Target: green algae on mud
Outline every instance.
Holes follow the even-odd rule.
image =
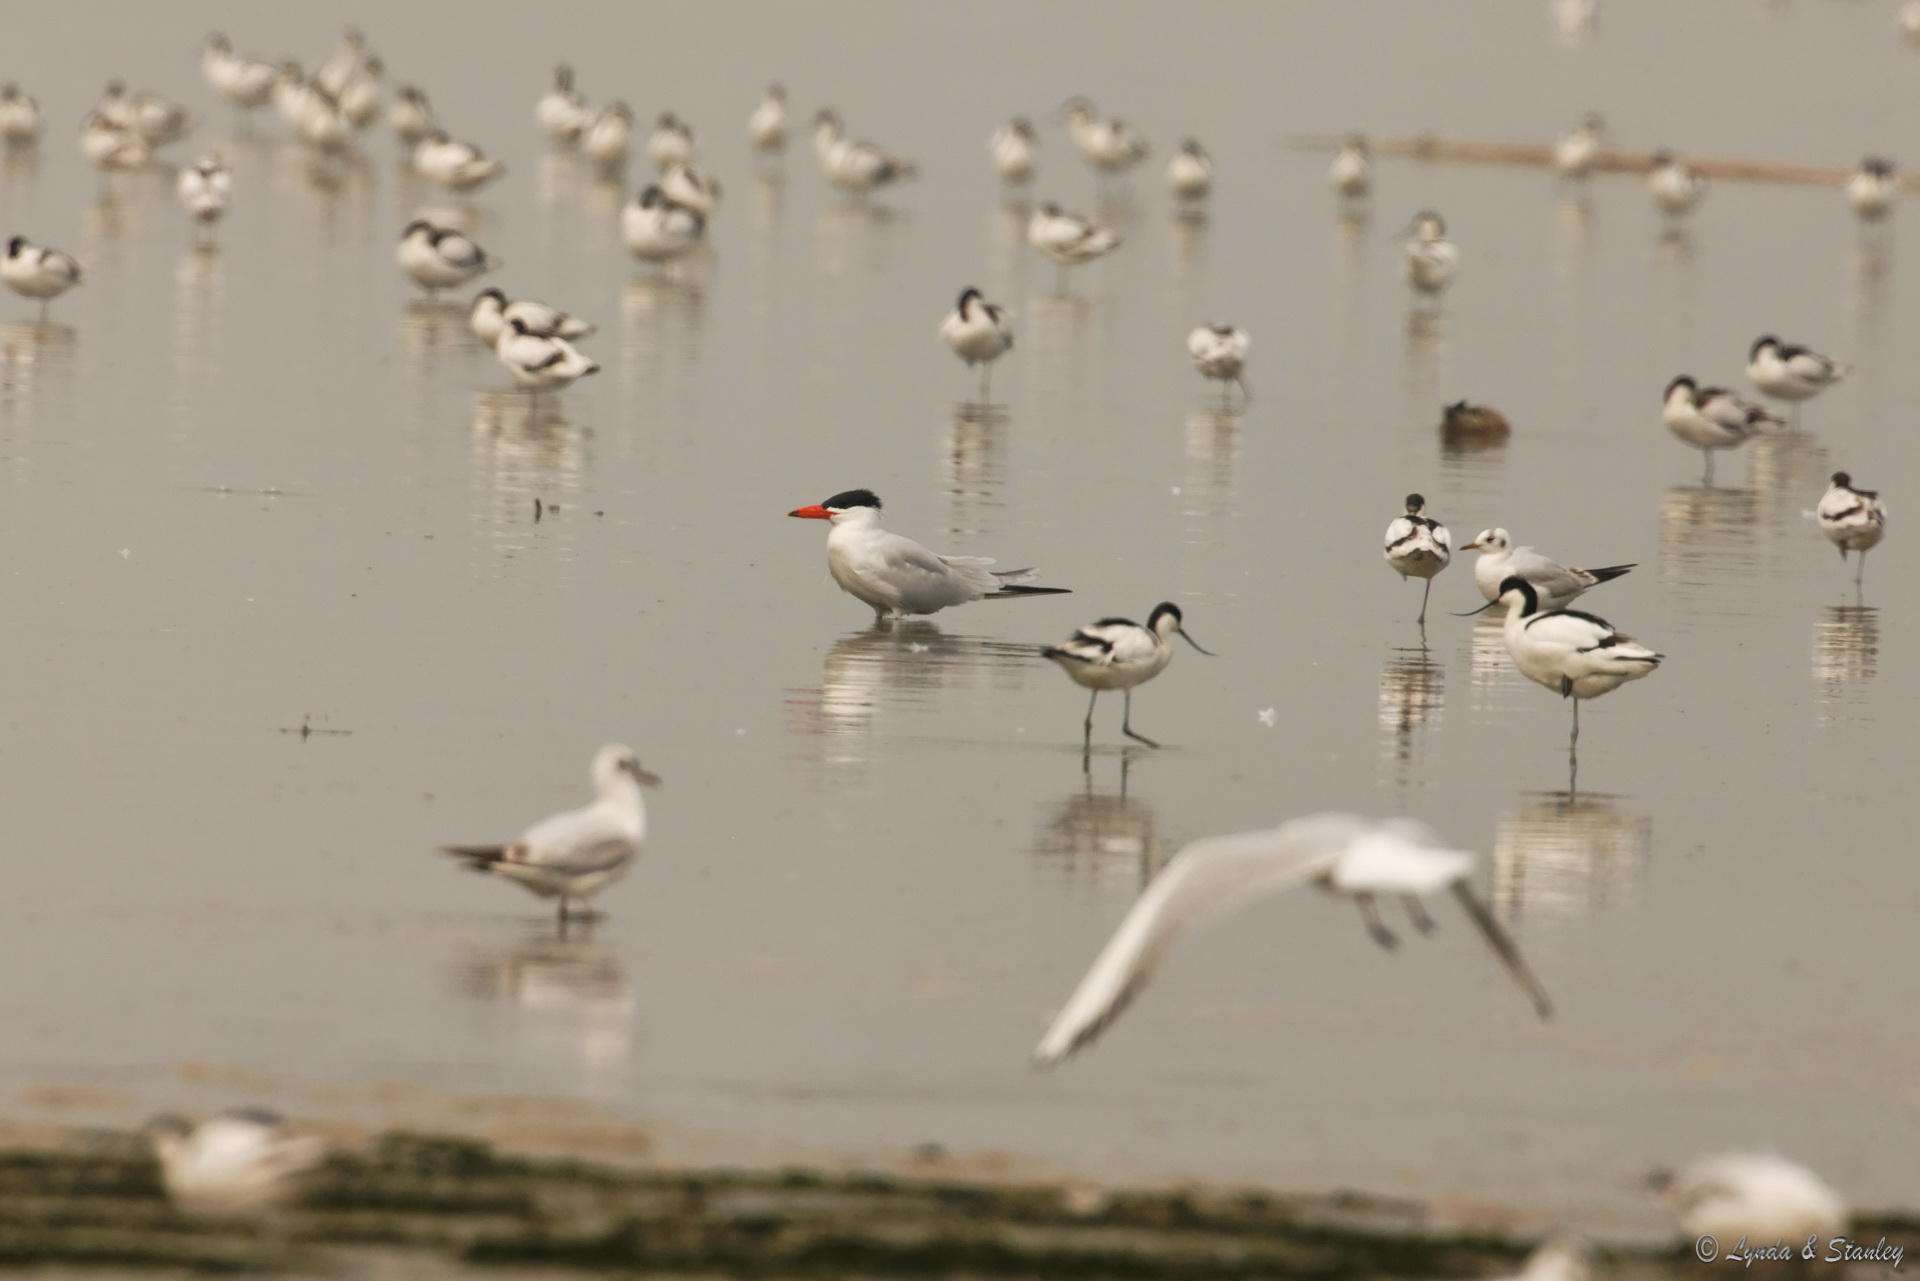
[[[0,1150],[0,1266],[59,1271],[319,1272],[351,1276],[404,1257],[415,1274],[452,1274],[478,1266],[500,1277],[555,1271],[768,1276],[1228,1277],[1432,1277],[1509,1275],[1532,1242],[1443,1230],[1421,1203],[1356,1194],[1284,1195],[1261,1191],[1200,1189],[1093,1191],[1076,1185],[991,1183],[795,1169],[694,1171],[630,1169],[577,1160],[518,1157],[471,1139],[391,1133],[360,1150],[335,1154],[280,1216],[266,1224],[188,1219],[166,1205],[154,1164],[137,1135],[103,1131],[72,1150]],[[1693,1267],[1678,1250],[1600,1247],[1595,1261],[1614,1276],[1692,1275]],[[1920,1220],[1887,1218],[1858,1224],[1857,1235],[1918,1236]]]

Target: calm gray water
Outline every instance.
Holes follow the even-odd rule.
[[[929,1141],[1036,1169],[1364,1188],[1509,1206],[1530,1218],[1629,1232],[1660,1223],[1632,1183],[1648,1165],[1725,1147],[1778,1146],[1864,1204],[1915,1204],[1915,869],[1905,768],[1917,700],[1904,487],[1914,474],[1916,301],[1895,270],[1913,212],[1864,243],[1834,189],[1717,184],[1681,243],[1664,243],[1637,179],[1560,190],[1544,171],[1383,161],[1369,216],[1342,220],[1300,135],[1348,130],[1540,139],[1597,106],[1621,142],[1836,165],[1906,143],[1920,66],[1880,4],[1618,5],[1572,46],[1533,0],[1470,7],[1323,0],[1286,6],[974,6],[424,5],[361,18],[398,79],[424,84],[456,131],[498,151],[512,172],[477,202],[479,237],[509,264],[494,280],[598,319],[601,374],[535,417],[456,317],[415,305],[391,261],[397,229],[431,194],[401,174],[384,132],[339,172],[317,170],[269,119],[243,142],[197,78],[197,42],[218,24],[243,48],[320,60],[350,12],[208,3],[26,8],[8,19],[9,67],[57,122],[40,155],[0,173],[0,222],[74,251],[90,274],[41,330],[24,301],[0,298],[0,533],[5,542],[7,893],[0,903],[0,1113],[81,1121],[253,1099],[306,1116],[488,1128],[527,1098],[651,1130],[669,1160],[880,1157]],[[1383,954],[1344,905],[1296,894],[1195,938],[1094,1052],[1048,1077],[1027,1070],[1030,1046],[1151,870],[1187,840],[1330,807],[1416,815],[1489,859],[1490,888],[1563,1011],[1542,1026],[1448,905],[1438,935]],[[1584,602],[1670,656],[1659,673],[1586,709],[1577,797],[1567,797],[1566,706],[1512,672],[1495,626],[1446,616],[1479,604],[1465,554],[1438,582],[1424,648],[1378,538],[1410,488],[1463,540],[1493,524],[1574,563],[1640,565]],[[668,280],[630,269],[615,228],[624,195],[540,148],[530,103],[562,55],[588,93],[690,118],[726,190],[709,260]],[[646,857],[589,940],[555,941],[541,904],[435,857],[437,841],[494,839],[583,796],[587,756],[619,737],[664,777]],[[973,606],[887,633],[825,577],[821,527],[783,514],[853,485],[880,491],[892,527],[945,549],[1034,564],[1074,596]],[[1036,197],[1104,203],[1129,242],[1059,297],[988,171],[983,139],[1015,110],[1042,117],[1074,91],[1127,115],[1160,145],[1155,163],[1102,198],[1050,119]],[[1721,460],[1716,490],[1658,422],[1659,391],[1675,372],[1737,383],[1748,341],[1767,329],[1859,362],[1857,379],[1807,407],[1806,431]],[[101,182],[77,157],[70,130],[109,76],[189,98],[207,118],[178,161],[215,139],[236,168],[237,206],[214,253],[195,251],[162,175]],[[1136,698],[1137,726],[1171,746],[1122,752],[1112,704],[1083,772],[1080,694],[1028,647],[1174,599],[1202,644]],[[771,76],[923,163],[924,179],[869,209],[828,194],[804,147],[756,168],[740,133],[761,84]],[[1009,303],[1020,331],[985,420],[933,328],[965,283]],[[1806,515],[1835,466],[1887,491],[1896,516],[1863,597]],[[1393,238],[1419,206],[1445,211],[1465,264],[1437,322],[1411,323]],[[1255,402],[1224,416],[1185,361],[1186,329],[1219,318],[1251,329]],[[1221,169],[1208,217],[1176,219],[1158,171],[1183,133],[1205,140]],[[1434,430],[1443,400],[1489,401],[1516,424],[1506,449],[1449,457]]]

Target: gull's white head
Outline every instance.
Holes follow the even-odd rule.
[[[1420,242],[1429,243],[1445,239],[1446,235],[1446,226],[1442,217],[1434,211],[1426,210],[1416,214],[1412,224],[1412,236]]]
[[[610,743],[599,749],[592,762],[592,779],[597,794],[604,795],[626,790],[635,785],[658,787],[661,782],[660,778],[642,767],[637,756],[630,747],[616,743]]]
[[[1503,528],[1492,528],[1481,532],[1473,541],[1463,545],[1462,550],[1478,549],[1490,553],[1500,553],[1509,550],[1511,546],[1509,533]]]

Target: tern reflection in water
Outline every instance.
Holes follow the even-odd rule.
[[[1856,604],[1825,607],[1815,622],[1811,666],[1813,679],[1820,685],[1819,701],[1829,705],[1848,701],[1848,695],[1876,677],[1879,642],[1879,608]]]
[[[558,1049],[590,1073],[615,1068],[629,1059],[635,1036],[636,998],[616,952],[592,941],[591,932],[576,926],[572,935],[546,932],[505,947],[477,948],[459,962],[455,972],[455,989],[464,995],[513,1007],[515,1036],[537,1049]]]
[[[846,634],[830,648],[824,660],[820,688],[789,690],[790,729],[804,746],[805,756],[835,763],[864,762],[870,754],[863,740],[872,733],[875,718],[883,713],[933,713],[940,708],[951,691],[989,687],[1005,690],[1020,690],[1040,663],[1037,646],[975,636],[949,635],[929,621],[908,619]]]
[[[1652,821],[1648,816],[1618,812],[1618,797],[1601,794],[1534,793],[1523,795],[1516,807],[1500,819],[1494,838],[1491,893],[1494,910],[1504,920],[1542,915],[1569,919],[1634,899],[1644,878],[1651,844]]]
[[[1059,801],[1042,807],[1042,818],[1033,845],[1033,854],[1068,880],[1143,889],[1163,864],[1169,852],[1153,806],[1128,795],[1128,772],[1140,749],[1124,747],[1112,752],[1095,753],[1082,756],[1082,786]],[[1117,756],[1117,792],[1096,787],[1095,774],[1107,775],[1107,758]]]

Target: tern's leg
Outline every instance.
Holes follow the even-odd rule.
[[[1385,925],[1380,916],[1374,896],[1370,893],[1361,893],[1354,896],[1369,936],[1383,948],[1390,950],[1398,946],[1398,939]]]
[[[1536,1011],[1542,1019],[1551,1019],[1553,1010],[1551,1001],[1521,956],[1512,938],[1488,910],[1464,879],[1453,884],[1454,892],[1470,917],[1517,981],[1531,995]]]
[[[1124,692],[1123,715],[1123,734],[1154,748],[1160,747],[1159,743],[1132,730],[1130,726],[1130,713],[1131,689]]]
[[[1425,582],[1421,609],[1417,621],[1423,629],[1431,588],[1432,578],[1428,577]]]
[[[1426,910],[1422,901],[1418,895],[1408,893],[1400,895],[1410,921],[1415,929],[1422,934],[1432,934],[1436,928],[1436,924]]]

